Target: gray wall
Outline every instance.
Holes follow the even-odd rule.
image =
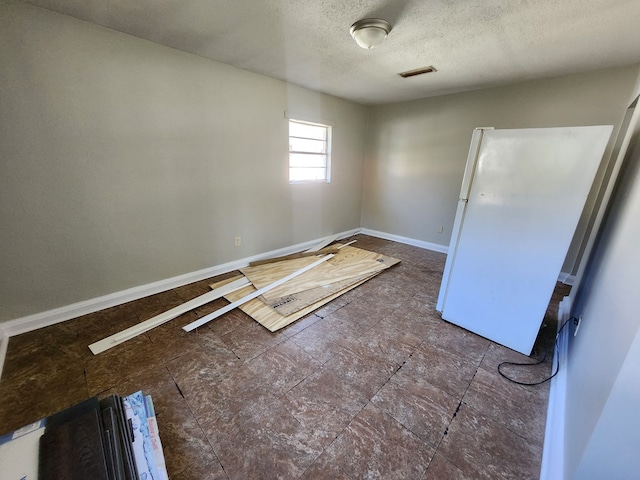
[[[605,155],[609,155],[638,73],[638,67],[634,66],[530,82],[503,87],[375,107],[371,109],[368,153],[365,165],[364,198],[362,220],[363,227],[442,245],[448,245],[472,131],[475,127],[518,128],[611,124],[615,127],[610,144]],[[573,273],[596,195],[594,191],[589,200],[563,268],[566,273]],[[438,226],[444,226],[444,233],[438,233]]]
[[[221,64],[22,3],[0,0],[0,318],[7,320],[85,300],[360,226],[364,148],[367,108]],[[334,123],[332,183],[323,185],[288,185],[288,129],[284,111]],[[242,235],[242,247],[234,248],[234,236]]]
[[[596,246],[575,305],[574,315],[583,317],[577,336],[570,335],[566,392],[565,437],[565,471],[567,479],[589,479],[596,478],[621,479],[640,478],[640,467],[637,456],[640,443],[640,367],[640,295],[640,255],[637,250],[640,232],[640,126],[637,126],[632,144],[624,163]]]

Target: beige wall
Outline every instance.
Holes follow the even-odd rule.
[[[375,107],[371,109],[369,141],[365,170],[362,227],[442,245],[448,245],[472,131],[475,127],[520,128],[611,124],[616,127],[606,155],[610,150],[627,105],[637,77],[638,67],[626,67],[483,90]],[[583,216],[563,269],[567,273],[573,272],[581,242],[587,226],[588,216]],[[587,208],[590,213],[595,195],[591,195]],[[444,226],[444,233],[438,233],[438,226]]]
[[[204,59],[22,3],[0,1],[0,320],[12,319],[186,273],[360,226],[361,187],[367,108]],[[327,185],[289,185],[287,179],[287,111],[334,123],[333,182]],[[232,246],[236,234],[242,235],[242,247]]]
[[[636,409],[640,402],[640,298],[637,293],[640,282],[640,256],[637,251],[640,231],[640,125],[636,124],[632,141],[621,169],[611,202],[601,229],[601,234],[583,281],[582,287],[577,296],[573,315],[583,317],[577,336],[569,335],[567,366],[565,430],[565,478],[578,480],[596,478],[619,479],[640,478],[640,468],[637,457],[640,440],[640,412]],[[640,94],[640,84],[635,89],[634,95]]]

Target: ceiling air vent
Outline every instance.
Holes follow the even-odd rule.
[[[406,78],[424,74],[428,73],[437,72],[436,68],[432,66],[428,66],[400,73],[398,75],[404,78]]]

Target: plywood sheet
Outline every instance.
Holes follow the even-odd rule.
[[[186,332],[191,331],[220,316],[230,311],[243,305],[251,300],[256,298],[272,289],[277,287],[308,271],[334,257],[330,254],[320,258],[311,264],[290,274],[278,280],[271,284],[256,290],[249,294],[233,302],[228,305],[209,314],[183,327],[182,327]]]
[[[369,279],[381,272],[373,272],[375,273],[366,274],[352,278],[291,294],[277,299],[268,304],[282,315],[286,316],[290,315],[340,291]]]
[[[344,246],[332,259],[310,271],[305,273],[286,283],[265,293],[261,298],[267,303],[272,304],[282,297],[308,290],[324,287],[333,283],[337,283],[378,272],[396,264],[399,260],[379,254],[348,246]],[[248,278],[256,288],[261,288],[284,276],[284,271],[290,268],[286,261],[263,266],[241,269],[242,273]]]
[[[256,298],[238,307],[244,312],[250,316],[256,321],[272,332],[276,331],[290,324],[312,312],[334,299],[358,286],[368,280],[368,278],[345,289],[323,299],[289,316],[283,316],[271,307],[260,300]],[[228,301],[233,302],[251,293],[256,290],[253,286],[248,286],[225,297]],[[212,284],[210,287],[215,288],[220,284]]]
[[[274,263],[282,261],[307,257],[328,254],[334,254],[338,253],[339,249],[338,247],[328,247],[317,251],[309,252],[303,252],[277,257],[271,258],[250,262],[249,267],[257,266]]]
[[[387,268],[398,263],[398,259],[345,245],[333,258],[274,289],[277,296],[271,299],[278,309],[266,304],[263,297],[255,298],[238,307],[270,331],[275,331],[290,324],[314,311],[334,299],[360,285]],[[307,265],[316,261],[317,257],[309,257],[240,269],[253,284],[229,294],[223,298],[233,303]],[[215,289],[226,282],[219,282],[210,286]]]
[[[282,261],[239,269],[253,284],[258,289],[268,285],[316,261],[318,258],[313,256]]]
[[[284,296],[298,293],[304,291],[323,287],[334,283],[352,279],[364,275],[369,275],[383,270],[388,267],[382,263],[372,260],[367,259],[362,261],[335,266],[331,265],[312,275],[307,275],[314,272],[308,272],[293,280],[285,283],[262,295],[262,299],[267,303],[271,303]]]

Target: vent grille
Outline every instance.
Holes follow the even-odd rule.
[[[428,67],[424,67],[404,72],[397,74],[403,78],[407,78],[419,75],[435,72],[437,71],[435,67],[431,66],[426,66]]]

